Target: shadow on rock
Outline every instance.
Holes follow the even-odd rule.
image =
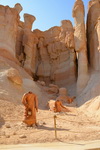
[[[0,128],[5,124],[5,120],[3,119],[4,118],[0,116]]]

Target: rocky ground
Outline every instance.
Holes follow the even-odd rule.
[[[100,121],[98,117],[97,118],[91,115],[90,117],[85,113],[79,109],[78,108],[70,107],[71,112],[65,113],[54,113],[45,108],[41,106],[38,113],[37,112],[37,117],[38,127],[28,127],[24,124],[22,122],[23,118],[24,108],[22,104],[15,104],[9,101],[0,100],[0,144],[16,144],[35,143],[54,142],[58,140],[60,141],[67,142],[77,141],[81,140],[85,141],[96,140],[100,140]],[[54,115],[58,116],[57,117],[57,140],[55,139],[54,124]]]

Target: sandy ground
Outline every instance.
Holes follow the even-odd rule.
[[[71,150],[100,150],[100,141],[92,141],[86,142],[80,141],[82,142],[78,141],[80,142],[65,143],[60,142],[52,143],[45,143],[31,144],[27,144],[11,145],[0,145],[0,150],[6,150],[4,149],[10,150],[8,149],[13,150],[28,150],[26,149],[30,150],[34,150],[32,149],[39,150],[63,150],[61,149],[66,150],[66,149]]]
[[[37,117],[38,127],[28,127],[24,124],[22,123],[24,111],[24,109],[23,105],[19,104],[15,104],[7,101],[1,100],[0,101],[0,144],[24,144],[35,143],[58,142],[56,141],[65,142],[85,141],[96,140],[100,140],[100,121],[98,118],[94,117],[90,117],[84,113],[79,109],[71,107],[72,112],[64,113],[54,113],[50,111],[47,109],[42,109],[42,105],[37,114]],[[54,115],[58,116],[56,121],[57,126],[57,139],[55,139],[54,122]]]

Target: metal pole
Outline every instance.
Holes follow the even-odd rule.
[[[55,114],[54,116],[54,123],[55,135],[55,139],[57,139],[57,133],[56,124],[56,120],[57,116]]]

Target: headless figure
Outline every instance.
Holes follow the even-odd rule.
[[[23,122],[30,126],[34,125],[33,124],[37,125],[36,120],[36,110],[38,113],[38,100],[36,95],[31,92],[27,92],[29,93],[25,93],[22,98],[22,103],[24,104],[25,108],[25,116],[24,114],[25,118]]]
[[[61,104],[63,103],[59,100],[56,100],[55,105],[54,113],[55,112],[69,112],[69,109],[68,109]]]

